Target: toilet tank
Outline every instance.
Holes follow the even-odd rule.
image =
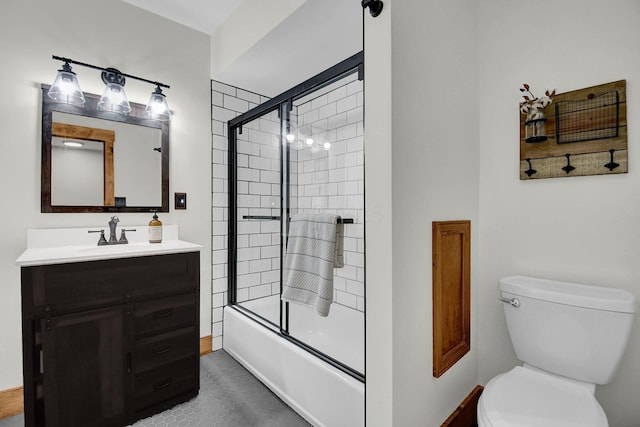
[[[517,303],[504,302],[504,309],[510,337],[518,359],[532,366],[563,376],[594,384],[606,384],[611,382],[620,362],[629,338],[637,303],[635,297],[625,290],[555,281],[521,276],[511,276],[500,280],[499,286],[501,298],[508,301],[515,299]]]

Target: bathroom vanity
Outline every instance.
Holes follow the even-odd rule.
[[[72,246],[27,249],[17,262],[21,268],[25,426],[123,426],[196,396],[199,389],[199,246],[176,239],[157,244],[141,243],[116,247]]]

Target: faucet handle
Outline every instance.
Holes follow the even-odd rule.
[[[105,229],[100,229],[102,230],[88,230],[88,233],[100,233],[100,237],[98,242],[97,244],[98,246],[107,245],[108,243],[105,237],[104,230]]]
[[[126,231],[136,231],[136,229],[123,229],[125,228],[121,229],[121,235],[118,241],[118,244],[128,244],[128,241],[125,234]]]

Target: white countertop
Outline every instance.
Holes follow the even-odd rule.
[[[147,226],[136,226],[136,232],[127,233],[128,244],[97,246],[98,234],[89,234],[87,230],[93,230],[97,228],[57,229],[48,229],[28,230],[27,248],[15,262],[20,266],[31,266],[90,261],[189,252],[200,251],[202,246],[178,239],[178,226],[163,226],[163,241],[159,243],[149,243],[145,240],[147,235]],[[95,241],[87,244],[88,240]],[[118,238],[120,232],[118,227]]]

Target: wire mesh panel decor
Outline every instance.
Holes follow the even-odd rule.
[[[556,133],[557,143],[562,144],[612,138],[618,137],[619,123],[619,97],[617,91],[610,91],[597,96],[590,97],[584,100],[569,101],[560,101],[555,104]]]
[[[551,104],[544,109],[544,116],[548,118],[544,125],[544,134],[548,136],[544,141],[534,141],[526,136],[526,114],[520,114],[520,180],[562,177],[628,173],[627,155],[626,80],[618,81],[555,95]]]

